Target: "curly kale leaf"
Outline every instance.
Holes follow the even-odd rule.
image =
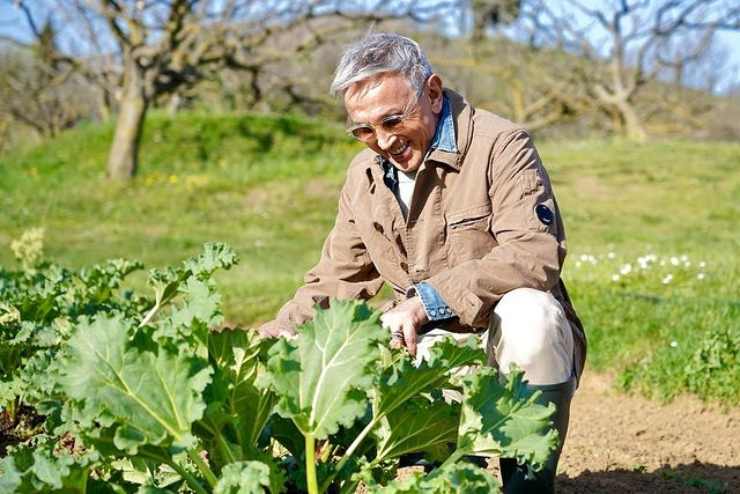
[[[520,463],[527,463],[537,470],[545,463],[549,455],[556,447],[558,439],[557,431],[551,428],[550,418],[555,411],[554,405],[544,406],[536,403],[537,394],[532,394],[526,387],[521,370],[512,372],[505,384],[501,384],[497,370],[489,368],[480,368],[476,373],[465,377],[463,381],[464,395],[458,442],[458,449],[470,454],[489,456],[493,455],[514,458]]]

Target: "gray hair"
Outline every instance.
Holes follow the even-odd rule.
[[[346,49],[337,67],[330,91],[332,95],[343,94],[349,87],[358,82],[366,80],[383,73],[397,73],[403,75],[417,93],[421,93],[425,82],[433,72],[431,65],[418,44],[409,38],[393,33],[371,33],[364,38],[355,42]]]

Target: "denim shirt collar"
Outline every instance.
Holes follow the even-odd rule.
[[[436,128],[434,137],[430,146],[430,150],[435,149],[448,152],[457,152],[456,138],[454,126],[454,120],[452,114],[448,97],[444,95],[442,110]]]

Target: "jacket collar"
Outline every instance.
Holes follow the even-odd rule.
[[[446,99],[449,103],[453,121],[456,139],[457,149],[453,150],[448,150],[437,148],[432,149],[427,157],[427,160],[445,164],[459,171],[466,153],[469,147],[472,131],[472,118],[474,110],[461,95],[449,89],[445,89],[444,92]]]

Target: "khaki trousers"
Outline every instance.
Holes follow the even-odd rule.
[[[488,330],[480,334],[454,333],[439,329],[434,329],[417,337],[417,364],[428,357],[431,346],[438,341],[450,335],[459,342],[471,337],[479,339],[488,356],[488,364],[499,368],[506,375],[511,365],[515,364],[524,371],[525,377],[531,385],[546,385],[567,382],[573,375],[574,346],[572,329],[559,302],[550,293],[528,288],[520,288],[505,294],[494,308]]]

